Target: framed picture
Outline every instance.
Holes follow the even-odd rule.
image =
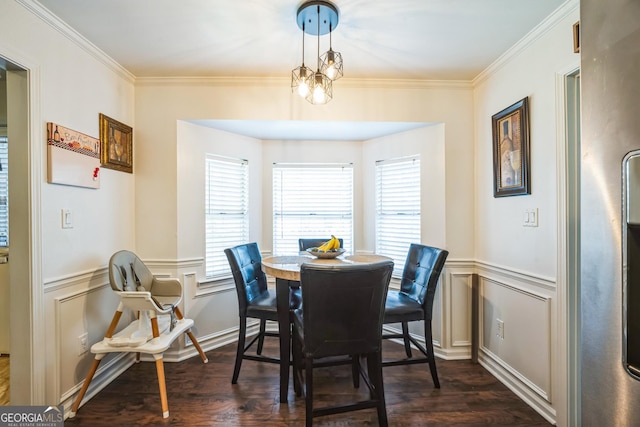
[[[493,154],[494,158],[493,167],[494,189],[494,197],[530,194],[530,185],[529,130],[528,107],[528,96],[492,116],[493,146]]]
[[[130,173],[133,173],[133,151],[132,128],[101,113],[100,112],[99,117],[100,126],[99,127],[101,147],[101,151],[100,160],[103,167]]]

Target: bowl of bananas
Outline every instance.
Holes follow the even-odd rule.
[[[341,255],[346,251],[340,247],[340,241],[336,237],[332,235],[330,240],[324,242],[321,246],[317,247],[307,248],[306,252],[318,258],[328,259],[335,258]]]

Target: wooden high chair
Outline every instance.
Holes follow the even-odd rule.
[[[167,419],[169,415],[163,361],[163,354],[175,340],[184,332],[188,335],[201,357],[204,363],[209,362],[207,358],[191,330],[194,320],[184,318],[178,306],[182,298],[182,286],[178,279],[155,278],[150,271],[134,253],[125,250],[115,253],[111,258],[109,264],[109,277],[111,286],[121,299],[104,339],[91,347],[91,352],[95,354],[95,358],[68,417],[73,418],[76,413],[102,358],[108,353],[117,352],[137,352],[136,361],[138,363],[140,353],[150,354],[155,358],[163,417]],[[113,335],[125,306],[138,313],[138,318],[121,331]]]

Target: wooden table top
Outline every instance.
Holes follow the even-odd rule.
[[[303,263],[326,264],[330,265],[351,264],[364,264],[386,260],[390,260],[391,258],[379,255],[355,255],[341,256],[331,259],[323,259],[317,258],[311,255],[302,254],[300,255],[266,257],[262,259],[262,265],[265,273],[277,278],[294,281],[300,281],[300,267]]]

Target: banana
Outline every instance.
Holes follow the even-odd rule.
[[[340,241],[333,235],[332,234],[331,243],[331,249],[334,250],[334,249],[336,250],[340,248]]]
[[[333,235],[332,235],[330,240],[327,241],[317,248],[318,251],[325,252],[340,248],[340,243],[338,239]]]
[[[332,244],[332,240],[331,240],[324,242],[322,245],[317,248],[317,250],[322,252],[326,252],[331,249],[330,245]]]

